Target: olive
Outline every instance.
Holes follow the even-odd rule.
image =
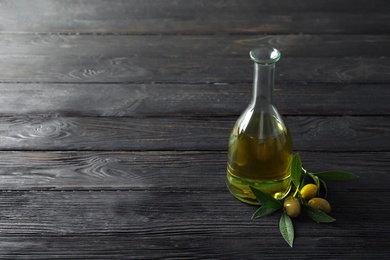
[[[303,199],[310,200],[312,198],[316,197],[318,194],[318,189],[317,185],[313,184],[307,184],[302,188],[300,192]]]
[[[301,209],[301,206],[299,201],[296,197],[288,196],[284,201],[284,208],[289,217],[298,217],[300,213]]]
[[[308,205],[312,207],[322,211],[323,212],[327,214],[330,213],[331,209],[331,207],[328,201],[322,198],[321,198],[315,197],[317,198],[313,198],[308,201]]]

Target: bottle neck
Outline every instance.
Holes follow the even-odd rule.
[[[253,91],[253,95],[252,102],[255,106],[261,103],[267,103],[272,104],[273,100],[274,73],[275,69],[275,63],[269,64],[260,64],[255,62],[254,69]]]

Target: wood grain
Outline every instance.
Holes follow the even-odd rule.
[[[111,1],[102,0],[96,1],[50,1],[50,4],[42,0],[27,4],[23,1],[16,1],[3,1],[0,11],[2,23],[0,28],[2,32],[31,33],[106,33],[159,34],[163,33],[198,34],[231,33],[310,33],[314,34],[329,33],[338,33],[349,34],[353,33],[384,34],[389,31],[389,14],[387,10],[389,5],[387,1],[381,0],[366,2],[346,1],[351,4],[340,5],[338,1],[319,1],[315,4],[307,0],[294,1],[292,4],[285,1],[248,1],[244,4],[237,0],[221,1],[210,1],[204,0],[191,3],[184,0],[177,1],[139,0],[125,1],[121,0]],[[15,22],[15,14],[18,14],[19,22]]]
[[[371,257],[378,259],[386,259],[389,253],[387,247],[381,248],[376,244],[374,235],[365,235],[361,238],[355,236],[347,239],[353,243],[349,249],[343,246],[346,237],[323,237],[319,235],[301,238],[295,243],[294,253],[291,253],[291,248],[280,246],[283,242],[277,232],[265,236],[264,227],[260,227],[255,223],[251,228],[257,232],[257,238],[262,234],[262,239],[239,237],[223,238],[218,236],[223,232],[207,233],[203,231],[195,231],[195,233],[204,232],[205,238],[198,235],[177,236],[175,230],[169,233],[170,226],[166,228],[166,235],[142,237],[133,235],[132,233],[119,235],[113,234],[102,235],[62,236],[51,236],[41,235],[37,236],[1,237],[2,241],[0,245],[4,249],[0,254],[3,258],[34,258],[45,259],[49,256],[54,256],[58,259],[78,259],[82,258],[95,259],[109,258],[113,257],[124,259],[161,259],[162,254],[170,259],[188,258],[193,259],[214,259],[218,258],[229,259],[237,258],[256,259],[256,255],[262,255],[262,259],[271,259],[275,257],[293,259],[299,259],[303,256],[315,256],[319,254],[325,258],[333,258],[332,252],[339,252],[338,257],[352,258],[357,259]],[[308,252],[307,244],[315,246],[317,254]],[[323,234],[328,227],[326,226],[321,229],[312,229],[313,231]],[[369,245],[372,250],[368,251],[362,248]],[[73,249],[64,251],[64,247]],[[366,234],[364,230],[358,231]],[[217,238],[211,238],[214,234]],[[245,229],[242,233],[247,234]]]
[[[59,255],[64,258],[80,257],[97,258],[107,255],[112,256],[140,255],[149,259],[159,256],[188,257],[195,255],[199,258],[240,257],[250,258],[261,253],[271,257],[291,255],[291,248],[280,246],[284,242],[278,231],[278,213],[259,220],[249,219],[257,207],[245,205],[231,197],[228,193],[179,191],[154,192],[134,191],[105,191],[86,192],[82,191],[64,192],[22,192],[1,192],[2,220],[0,224],[2,250],[0,256],[27,255],[32,258]],[[334,196],[342,198],[333,202],[335,223],[326,225],[319,225],[303,217],[295,220],[298,237],[295,242],[294,255],[307,254],[308,244],[316,248],[315,254],[331,257],[336,250],[339,256],[355,258],[362,256],[383,256],[389,253],[389,248],[380,248],[375,238],[379,231],[385,236],[389,234],[388,230],[383,230],[382,223],[387,223],[385,218],[390,212],[386,206],[378,209],[377,205],[385,205],[390,198],[388,193],[371,191],[371,195],[377,198],[376,203],[369,203],[373,200],[359,192],[336,192]],[[345,236],[351,233],[358,234],[347,238],[351,245],[345,246]],[[366,207],[349,206],[356,201],[363,203]],[[372,211],[381,212],[373,215]]]
[[[230,84],[83,84],[8,84],[0,83],[0,115],[6,116],[19,115],[66,116],[101,116],[110,117],[133,116],[169,116],[195,116],[236,117],[246,108],[252,97],[252,83]],[[390,95],[390,88],[385,84],[314,84],[276,84],[274,92],[274,101],[279,111],[285,115],[390,115],[390,102],[387,102]]]
[[[0,58],[0,81],[6,83],[24,82],[29,83],[43,82],[112,83],[190,83],[246,83],[252,80],[253,65],[248,55],[248,51],[262,42],[276,42],[286,56],[278,62],[276,73],[276,83],[385,83],[389,81],[388,71],[390,67],[390,62],[384,58],[388,53],[383,51],[388,44],[389,38],[383,36],[381,40],[371,36],[364,38],[353,37],[350,42],[359,42],[358,47],[351,48],[337,37],[326,37],[284,36],[250,38],[245,37],[221,38],[218,44],[205,48],[207,37],[198,36],[194,39],[190,37],[160,37],[100,36],[97,42],[97,36],[24,36],[2,35]],[[369,55],[369,49],[379,50],[373,55]],[[156,51],[164,54],[156,56]],[[290,42],[295,42],[290,48]]]
[[[65,191],[105,191],[109,190],[118,191],[122,190],[143,191],[187,191],[212,192],[225,193],[227,151],[204,152],[196,151],[191,152],[165,151],[111,152],[95,152],[91,151],[77,152],[68,152],[64,151],[54,152],[0,152],[0,190],[7,191],[45,191],[55,190]],[[362,153],[355,153],[305,152],[299,151],[305,168],[313,172],[318,172],[328,170],[342,170],[352,172],[360,176],[358,180],[336,183],[328,183],[330,190],[337,192],[349,191],[354,192],[368,190],[378,192],[385,192],[384,187],[377,184],[379,180],[383,183],[389,183],[390,177],[386,172],[390,164],[390,156],[389,152],[379,153],[368,152]]]
[[[390,44],[390,2],[386,0],[295,0],[220,0],[216,1],[158,0],[32,0],[0,0],[0,258],[5,259],[335,259],[389,259],[389,214],[390,123],[389,118]],[[250,220],[257,207],[243,204],[230,195],[225,185],[228,136],[236,119],[250,100],[253,65],[248,55],[248,50],[262,44],[271,44],[282,52],[282,59],[277,63],[274,99],[293,133],[294,151],[301,154],[304,167],[310,171],[343,170],[359,174],[359,179],[343,182],[328,182],[329,197],[336,223],[319,225],[302,216],[294,220],[296,238],[294,250],[287,246],[278,229],[279,213],[257,220]]]
[[[388,56],[390,52],[387,47],[390,42],[390,35],[369,35],[353,34],[349,35],[327,34],[291,34],[285,35],[281,34],[273,35],[227,35],[219,34],[211,36],[213,40],[210,44],[210,35],[97,35],[91,34],[81,35],[41,34],[23,34],[1,33],[0,38],[0,55],[29,55],[40,56],[54,53],[59,56],[100,56],[121,56],[125,54],[128,56],[154,58],[159,57],[163,58],[207,56],[233,58],[249,58],[249,50],[264,44],[272,45],[282,52],[282,59],[287,58],[342,58],[349,57],[382,58]]]
[[[4,55],[0,57],[3,63],[0,69],[0,78],[2,83],[41,83],[45,82],[52,83],[74,82],[99,83],[193,83],[246,83],[252,80],[253,65],[247,57],[234,59],[215,57],[193,57],[190,63],[188,57],[154,58],[150,59],[123,55],[119,57],[111,57],[100,54],[96,56],[87,56],[71,55],[58,57],[55,53],[40,56],[22,55]],[[386,59],[360,58],[285,58],[278,63],[276,78],[276,83],[360,83],[385,83],[389,81],[390,62]]]
[[[146,118],[128,117],[117,118],[107,117],[56,117],[34,116],[14,116],[0,118],[0,149],[5,150],[103,150],[107,151],[116,150],[205,150],[225,150],[227,146],[227,140],[236,118],[178,118],[174,117],[170,118],[150,117]],[[293,136],[295,149],[300,150],[335,151],[388,151],[389,147],[383,140],[388,139],[390,132],[388,117],[379,116],[367,117],[349,117],[294,116],[285,118],[290,128]]]

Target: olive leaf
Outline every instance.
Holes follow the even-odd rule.
[[[318,223],[327,223],[334,222],[335,220],[335,219],[323,212],[306,204],[301,204],[301,209],[304,214],[314,221]]]
[[[319,177],[315,175],[312,173],[308,173],[308,174],[313,180],[316,186],[319,187],[320,185],[320,181]]]
[[[294,227],[291,219],[287,214],[286,212],[283,212],[279,222],[279,226],[280,232],[283,237],[285,240],[290,246],[291,247],[293,247],[294,235]]]
[[[282,203],[278,200],[267,194],[251,186],[249,186],[256,198],[261,204],[264,207],[277,210],[282,208],[283,207]]]
[[[265,206],[261,206],[259,209],[258,208],[254,214],[253,213],[252,219],[260,218],[265,216],[269,215],[278,210],[278,208],[273,208]]]
[[[299,154],[295,154],[291,162],[291,180],[293,183],[295,187],[299,188],[300,181],[302,172],[302,163]]]
[[[330,181],[341,181],[355,179],[359,177],[359,176],[349,172],[337,171],[326,171],[324,172],[314,173],[314,175],[323,180]]]

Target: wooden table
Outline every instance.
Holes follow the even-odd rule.
[[[256,259],[298,258],[319,259],[378,259],[390,257],[390,210],[389,206],[390,158],[390,2],[386,0],[359,1],[311,0],[284,1],[280,0],[217,1],[99,0],[41,0],[31,1],[13,0],[0,3],[0,248],[1,259]],[[332,216],[338,220],[331,224],[317,224],[304,217],[294,220],[296,238],[293,249],[288,246],[278,231],[278,213],[262,219],[250,220],[257,207],[244,204],[233,198],[226,189],[225,182],[228,137],[233,124],[251,98],[253,65],[248,55],[250,49],[261,44],[270,44],[281,50],[282,56],[276,67],[275,102],[293,132],[294,152],[301,155],[304,166],[314,172],[335,169],[349,171],[359,175],[359,179],[341,183],[328,183],[329,199],[333,207]]]

